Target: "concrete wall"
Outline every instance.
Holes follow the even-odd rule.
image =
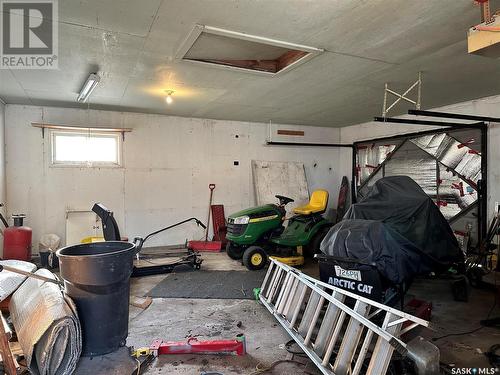
[[[0,97],[0,202],[5,204],[6,200],[6,174],[5,151],[5,104]],[[3,250],[3,236],[0,236],[0,245]],[[1,213],[5,215],[5,210],[3,206],[0,210]],[[0,225],[3,230],[3,224]]]
[[[224,204],[227,214],[254,204],[254,196],[250,163],[252,159],[278,161],[304,162],[310,191],[316,188],[326,188],[331,192],[330,207],[335,205],[342,175],[351,176],[351,151],[347,149],[312,147],[266,146],[265,142],[269,135],[269,124],[196,119],[132,113],[10,105],[0,105],[0,199],[7,202],[7,213],[24,212],[28,214],[27,224],[34,228],[34,245],[42,233],[56,233],[64,239],[66,210],[89,210],[95,201],[101,201],[113,210],[123,234],[132,237],[145,234],[181,219],[193,216],[206,220],[208,200],[208,183],[217,183],[213,202]],[[40,129],[31,127],[32,121],[58,124],[133,128],[133,132],[126,135],[123,150],[124,168],[96,168],[50,167],[50,137],[42,138]],[[430,127],[385,124],[369,122],[339,129],[303,127],[306,131],[305,138],[272,136],[273,141],[333,142],[351,143],[355,141],[430,129]],[[500,172],[496,166],[500,161],[500,124],[492,124],[489,129],[489,176],[488,191],[490,217],[495,202],[500,201]],[[444,111],[500,117],[500,96],[496,96],[434,109]],[[189,223],[182,228],[163,235],[150,242],[150,246],[183,242],[187,238],[200,238],[204,233]],[[293,130],[293,126],[272,124],[271,131],[283,127]],[[7,143],[5,160],[3,146]],[[2,116],[5,106],[5,126]],[[4,183],[6,174],[7,178],[6,191]],[[239,166],[232,165],[238,159]]]
[[[386,124],[374,121],[347,127],[341,128],[341,141],[344,143],[351,143],[357,141],[408,133],[433,129],[433,127],[425,126],[416,126],[396,124]],[[493,215],[495,202],[500,202],[500,171],[498,167],[500,163],[500,123],[491,123],[488,130],[488,197],[489,219]],[[485,98],[432,109],[437,111],[478,115],[494,117],[500,118],[500,95]],[[343,151],[340,156],[339,174],[347,174],[351,177],[351,153]]]
[[[250,160],[291,161],[304,162],[310,191],[316,188],[327,188],[331,194],[331,207],[336,200],[340,177],[337,171],[339,150],[331,148],[287,146],[266,146],[265,141],[269,134],[269,124],[209,120],[129,113],[12,105],[6,105],[7,172],[7,212],[24,212],[28,215],[27,224],[33,228],[33,242],[35,246],[42,233],[56,233],[64,239],[66,210],[89,210],[95,201],[100,201],[114,211],[122,233],[132,238],[192,216],[206,220],[209,193],[208,184],[215,183],[214,203],[223,203],[227,214],[254,204],[254,195]],[[54,167],[50,165],[50,136],[42,138],[41,129],[31,127],[31,122],[40,122],[73,125],[134,128],[132,132],[126,134],[123,146],[123,168],[92,168]],[[204,233],[193,224],[188,224],[183,227],[161,235],[150,242],[148,246],[181,243],[186,239],[200,239]],[[339,138],[339,129],[307,128],[305,141],[337,142]],[[237,159],[239,166],[232,165]],[[280,137],[272,137],[276,142]]]

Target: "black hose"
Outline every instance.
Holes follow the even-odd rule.
[[[194,217],[190,218],[182,221],[169,226],[158,230],[149,234],[144,238],[142,242],[144,243],[145,241],[151,237],[160,233],[167,230],[183,224],[190,221],[195,220],[196,224],[200,226],[204,229],[206,229],[206,226],[198,219]]]
[[[7,228],[9,227],[8,223],[2,214],[0,212],[0,219],[4,225],[6,229]]]

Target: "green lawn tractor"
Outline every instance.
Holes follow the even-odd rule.
[[[289,219],[287,228],[282,225],[285,220],[285,206],[294,200],[280,195],[275,195],[280,204],[269,204],[247,209],[234,213],[228,217],[227,232],[227,242],[226,253],[233,259],[240,260],[250,270],[258,270],[264,268],[270,256],[286,264],[293,266],[299,266],[304,264],[304,254],[313,255],[318,252],[321,241],[333,224],[321,216],[326,210],[328,199],[328,192],[324,190],[317,190],[312,193],[309,203],[294,209],[294,215]]]

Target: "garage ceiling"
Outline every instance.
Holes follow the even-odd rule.
[[[412,1],[390,0],[268,0],[264,1],[232,0],[129,0],[112,1],[91,0],[59,0],[59,71],[0,70],[0,97],[8,103],[88,108],[76,102],[77,94],[91,71],[98,71],[103,79],[90,99],[90,108],[233,120],[258,121],[339,127],[366,121],[381,113],[384,82],[389,82],[393,88],[403,90],[416,80],[418,70],[423,72],[423,107],[429,108],[492,95],[500,93],[500,61],[467,54],[466,29],[479,21],[479,8],[470,0],[426,0]],[[174,59],[175,53],[196,23],[325,49],[324,53],[279,76],[271,77],[204,66]],[[174,90],[172,106],[165,103],[165,90]]]

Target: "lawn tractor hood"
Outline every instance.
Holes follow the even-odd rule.
[[[228,218],[228,223],[235,224],[247,224],[251,221],[252,222],[264,221],[268,219],[273,219],[278,217],[278,207],[272,204],[267,204],[242,210],[232,214]]]

